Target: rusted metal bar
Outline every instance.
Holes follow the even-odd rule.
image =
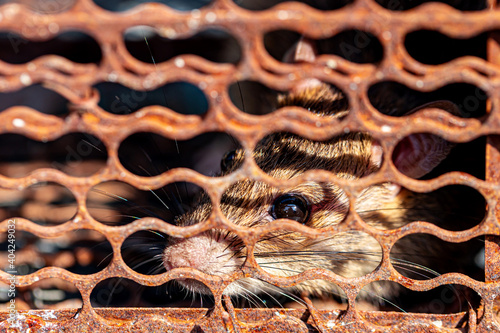
[[[485,282],[500,282],[500,237],[496,236],[486,236],[485,245]],[[486,179],[488,182],[500,184],[500,137],[496,136],[489,136],[487,140],[486,155],[487,168],[486,173]],[[488,43],[488,61],[494,64],[500,64],[500,34],[497,31],[490,33]],[[495,303],[499,298],[491,295],[485,302],[485,321],[494,320],[499,319],[489,313],[499,313],[498,309],[495,310]],[[490,206],[497,224],[500,219],[500,202],[497,196]],[[492,98],[489,104],[489,113],[494,112],[493,110],[498,108],[499,98]],[[490,10],[495,10],[498,5],[497,1],[489,0],[489,6]]]

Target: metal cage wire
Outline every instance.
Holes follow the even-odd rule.
[[[99,332],[186,331],[235,332],[282,331],[437,332],[459,332],[461,326],[470,332],[492,332],[500,329],[493,304],[500,293],[500,203],[500,152],[500,123],[499,50],[497,34],[491,33],[488,42],[488,61],[466,56],[440,65],[424,65],[411,58],[404,48],[404,38],[411,31],[422,29],[437,31],[454,38],[465,38],[500,29],[500,13],[491,0],[488,9],[475,12],[461,12],[443,4],[429,3],[408,11],[396,12],[383,8],[373,0],[358,0],[338,10],[320,11],[299,3],[282,3],[266,11],[253,12],[240,8],[232,0],[216,0],[197,11],[179,12],[160,4],[144,4],[131,11],[119,14],[106,11],[89,0],[79,0],[63,12],[40,14],[18,3],[0,6],[0,29],[16,33],[30,40],[47,40],[66,30],[82,31],[92,36],[100,46],[103,58],[99,64],[79,64],[55,55],[44,56],[24,64],[0,63],[0,92],[10,92],[39,82],[71,101],[71,112],[65,119],[43,114],[27,107],[16,106],[0,112],[0,133],[17,133],[42,142],[53,140],[72,132],[87,132],[102,141],[109,152],[105,168],[88,177],[73,177],[53,169],[39,169],[22,178],[0,177],[0,187],[10,189],[21,189],[38,182],[52,182],[66,186],[78,201],[78,211],[74,218],[56,227],[40,226],[26,219],[17,218],[17,228],[43,238],[57,237],[78,229],[92,229],[104,235],[114,250],[113,260],[105,269],[93,275],[79,275],[57,267],[46,267],[32,274],[17,277],[17,287],[28,286],[40,280],[56,277],[74,284],[84,300],[82,309],[49,312],[41,310],[23,311],[15,325],[9,324],[6,312],[2,313],[0,331],[77,332],[94,330]],[[144,218],[125,226],[109,227],[95,220],[88,212],[85,199],[93,185],[112,180],[122,181],[141,189],[157,188],[176,181],[188,181],[203,188],[214,203],[218,203],[224,191],[230,184],[248,177],[280,187],[291,183],[274,179],[260,170],[248,154],[242,168],[227,176],[212,179],[189,169],[174,169],[157,176],[147,178],[136,176],[122,166],[118,158],[118,147],[125,138],[136,132],[149,132],[173,139],[188,139],[206,132],[222,131],[234,136],[248,152],[267,134],[284,130],[318,141],[346,131],[369,133],[383,145],[385,155],[390,156],[399,139],[413,133],[429,132],[454,142],[464,142],[488,135],[486,159],[487,167],[486,182],[465,174],[449,173],[432,180],[415,180],[402,175],[387,158],[375,175],[352,182],[334,178],[350,197],[370,185],[391,181],[417,192],[431,191],[453,183],[473,187],[484,196],[488,207],[487,215],[478,226],[454,233],[417,221],[402,229],[379,231],[367,227],[352,210],[338,231],[356,227],[381,242],[384,258],[381,266],[368,276],[349,280],[320,269],[285,278],[268,275],[258,267],[251,250],[260,236],[288,224],[281,222],[251,230],[231,224],[216,204],[210,219],[183,229],[153,218]],[[121,245],[126,238],[137,231],[153,229],[174,236],[189,237],[212,228],[227,228],[242,238],[250,253],[247,264],[241,271],[223,279],[191,269],[183,269],[152,276],[139,274],[128,267],[121,256]],[[456,272],[428,280],[405,279],[388,262],[390,245],[405,235],[418,232],[431,234],[447,241],[462,242],[483,235],[486,239],[486,282],[480,282]],[[286,91],[303,78],[315,78],[338,87],[348,95],[352,110],[345,120],[323,119],[297,107],[289,107],[261,117],[244,114],[230,102],[228,86],[238,80],[255,80],[273,89]],[[375,111],[368,101],[367,90],[372,84],[386,80],[399,82],[418,91],[430,91],[452,82],[468,82],[485,91],[489,98],[488,115],[481,119],[460,119],[435,108],[403,118],[389,117]],[[215,298],[215,307],[209,311],[205,309],[93,309],[89,295],[98,283],[112,277],[123,277],[147,286],[156,286],[181,277],[200,280],[210,288]],[[229,283],[248,275],[258,276],[271,283],[287,286],[318,277],[336,283],[346,294],[350,305],[346,311],[322,311],[309,304],[309,309],[234,309],[222,292]],[[416,291],[428,290],[443,284],[464,285],[477,292],[482,300],[481,308],[449,315],[365,312],[356,309],[355,299],[362,286],[377,280],[390,280]],[[373,34],[383,46],[384,56],[379,64],[355,64],[334,55],[320,56],[314,64],[284,64],[273,59],[265,50],[262,37],[266,32],[280,29],[293,30],[314,39],[330,37],[346,29],[359,29]],[[243,56],[238,64],[217,64],[193,55],[181,55],[163,63],[145,64],[131,56],[124,45],[123,34],[127,28],[148,25],[167,38],[181,38],[215,26],[227,31],[239,42]],[[161,106],[150,106],[130,115],[113,115],[98,107],[99,95],[91,87],[98,82],[116,82],[135,90],[151,90],[175,81],[187,81],[201,88],[210,104],[206,116],[181,115]],[[333,175],[324,171],[310,171],[291,182],[296,184],[307,179],[330,181]],[[298,231],[309,237],[318,237],[323,231],[289,224],[288,229]],[[0,270],[0,281],[8,284],[10,275]],[[7,233],[8,220],[0,223],[0,232]]]

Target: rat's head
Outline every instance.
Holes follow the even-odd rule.
[[[352,204],[366,222],[383,228],[387,223],[401,223],[404,209],[392,210],[390,217],[383,213],[388,206],[399,207],[398,194],[401,187],[389,183],[372,186],[364,190],[358,197],[355,203],[350,203],[342,189],[333,183],[311,181],[284,189],[275,188],[265,183],[248,179],[233,184],[224,192],[219,207],[230,222],[249,228],[270,223],[278,219],[287,218],[312,228],[324,228],[342,222]],[[253,158],[262,170],[277,179],[292,179],[309,170],[318,169],[330,171],[340,178],[354,180],[378,171],[382,162],[382,149],[368,133],[348,133],[323,141],[313,141],[288,133],[274,133],[261,140],[253,152]],[[376,240],[364,233],[356,230],[328,235],[315,239],[287,230],[280,230],[266,235],[255,244],[254,253],[257,263],[270,274],[281,276],[292,276],[308,269],[321,267],[346,277],[360,276],[369,273],[379,264],[381,257],[380,246]],[[167,270],[183,267],[192,267],[206,273],[219,276],[235,272],[245,263],[246,249],[242,241],[235,235],[224,230],[211,230],[196,236],[184,239],[172,239],[164,252],[164,264]],[[433,169],[446,155],[452,147],[430,135],[418,134],[407,138],[393,156],[395,166],[410,176],[417,178]],[[316,80],[306,80],[290,93],[279,98],[279,106],[297,105],[325,117],[344,117],[349,111],[348,102],[342,93]],[[187,226],[205,220],[211,213],[212,205],[208,196],[203,196],[194,210],[178,219],[178,225]],[[268,284],[256,279],[247,278],[233,283],[224,293],[229,294],[239,294],[271,289]],[[222,175],[229,174],[239,167],[243,159],[243,150],[236,150],[226,154],[222,161]],[[325,282],[311,282],[298,285],[296,289],[314,294],[332,291],[332,286]],[[183,280],[182,284],[194,291],[204,293],[210,292],[203,284],[190,280]],[[298,58],[310,60],[313,46],[297,44]]]

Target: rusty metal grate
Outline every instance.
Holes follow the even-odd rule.
[[[42,182],[58,183],[72,192],[78,206],[76,215],[64,223],[53,226],[41,226],[22,218],[16,218],[16,231],[27,231],[40,238],[59,237],[78,229],[94,230],[105,236],[115,254],[106,269],[90,275],[74,274],[60,267],[46,267],[32,274],[17,277],[17,288],[29,286],[41,280],[57,277],[72,284],[81,295],[84,304],[80,310],[26,311],[15,324],[7,322],[8,312],[2,312],[1,331],[78,332],[85,330],[138,332],[143,331],[356,331],[370,332],[387,331],[435,332],[464,331],[492,332],[500,329],[495,317],[495,300],[500,294],[500,240],[499,203],[500,127],[499,46],[496,32],[500,27],[500,15],[493,0],[485,10],[461,12],[444,4],[429,3],[407,11],[390,10],[370,0],[357,0],[333,11],[321,11],[299,3],[283,3],[265,11],[247,11],[229,0],[218,0],[197,10],[180,12],[160,4],[144,4],[129,12],[113,13],[100,8],[90,0],[80,0],[70,3],[61,0],[63,10],[37,11],[25,5],[9,3],[0,7],[0,30],[13,32],[30,40],[46,40],[68,30],[82,31],[96,40],[102,59],[94,63],[80,63],[50,54],[18,65],[0,61],[0,92],[10,92],[39,83],[68,100],[72,109],[66,118],[40,113],[28,107],[16,106],[1,111],[0,132],[22,135],[41,142],[51,141],[73,132],[87,133],[101,141],[108,153],[104,167],[97,173],[81,177],[68,175],[52,168],[37,169],[20,178],[0,177],[0,187],[17,191]],[[386,158],[380,171],[374,175],[354,182],[334,179],[350,198],[367,186],[389,181],[400,184],[415,192],[431,191],[448,185],[459,184],[474,188],[486,199],[488,211],[482,222],[467,231],[451,232],[419,221],[397,230],[384,231],[367,228],[354,211],[350,211],[345,223],[325,231],[280,222],[258,228],[248,229],[231,224],[217,207],[205,222],[183,229],[153,218],[145,218],[123,226],[109,226],[95,220],[89,213],[86,199],[94,185],[109,181],[121,181],[143,190],[179,181],[187,181],[202,187],[216,204],[229,184],[249,177],[278,187],[287,185],[260,170],[247,154],[245,162],[239,170],[225,177],[211,178],[188,169],[173,169],[154,177],[138,177],[122,166],[118,156],[119,144],[133,133],[150,132],[171,139],[186,140],[201,134],[216,131],[229,133],[250,152],[267,133],[285,131],[320,140],[345,132],[368,132],[382,144],[386,156],[390,156],[400,139],[412,133],[430,132],[453,142],[465,142],[487,136],[486,181],[461,173],[450,173],[432,180],[419,181],[403,176]],[[150,276],[137,273],[126,265],[121,255],[121,246],[127,237],[141,230],[154,230],[174,236],[188,237],[212,228],[226,228],[241,237],[250,252],[259,237],[285,227],[315,238],[324,232],[342,231],[351,228],[362,230],[382,244],[384,261],[372,274],[357,279],[345,279],[321,268],[288,278],[271,276],[258,267],[252,254],[243,270],[224,279],[188,269]],[[485,282],[479,281],[453,272],[431,280],[414,280],[403,277],[388,261],[390,245],[405,235],[419,232],[431,234],[450,242],[464,242],[475,237],[485,237]],[[335,85],[346,93],[351,103],[352,112],[343,120],[323,119],[296,107],[290,107],[264,116],[252,116],[239,111],[230,101],[227,88],[236,81],[254,80],[274,90],[287,91],[300,79],[313,77]],[[375,111],[366,97],[369,87],[381,81],[396,81],[417,91],[432,91],[448,83],[461,82],[473,84],[488,95],[488,114],[477,119],[458,118],[436,108],[403,118],[389,117]],[[122,277],[146,286],[159,286],[170,280],[188,277],[202,281],[214,293],[214,309],[93,309],[90,299],[93,288],[100,282],[113,277]],[[346,311],[317,310],[311,303],[307,309],[235,309],[221,293],[230,283],[245,276],[257,276],[273,284],[287,286],[317,278],[334,282],[345,292],[349,305]],[[362,286],[377,280],[390,280],[416,291],[428,290],[443,284],[463,285],[478,293],[482,301],[480,307],[449,315],[365,312],[357,309],[355,299]],[[367,31],[379,40],[383,48],[383,57],[378,64],[355,64],[334,55],[321,56],[314,64],[283,64],[268,56],[262,37],[265,33],[281,29],[295,31],[314,39],[329,38],[347,29]],[[123,33],[133,26],[150,26],[169,39],[182,38],[210,28],[222,28],[239,43],[242,55],[237,64],[217,63],[184,53],[159,64],[146,64],[132,57],[124,44]],[[115,82],[138,91],[152,90],[178,80],[188,82],[201,88],[210,105],[205,115],[181,115],[161,106],[146,107],[133,114],[117,115],[106,112],[98,105],[100,97],[92,87],[100,82]],[[472,57],[464,57],[437,65],[424,65],[414,60],[403,47],[405,35],[417,30],[438,31],[449,37],[466,38],[488,32],[488,60]],[[327,171],[313,171],[293,180],[294,184],[310,179],[326,181],[333,178]],[[0,281],[10,284],[10,275],[1,270]],[[3,220],[0,228],[2,233],[8,233],[9,220]]]

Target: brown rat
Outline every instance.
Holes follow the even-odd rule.
[[[231,222],[247,227],[269,223],[280,218],[288,218],[313,228],[322,228],[340,223],[348,212],[349,202],[341,188],[332,183],[309,182],[284,190],[274,188],[264,183],[249,179],[232,184],[223,194],[220,205],[222,211]],[[368,133],[347,133],[322,142],[305,139],[291,133],[276,133],[268,136],[257,145],[253,157],[262,170],[277,179],[291,179],[311,169],[329,170],[344,179],[357,179],[377,171],[382,163],[382,150]],[[345,277],[357,277],[370,273],[381,261],[381,248],[377,241],[363,232],[352,230],[313,240],[295,232],[283,231],[270,233],[256,243],[254,253],[258,264],[269,273],[280,276],[291,276],[312,268],[325,268]],[[391,182],[372,186],[364,190],[353,205],[365,222],[382,229],[393,229],[417,220],[436,221],[445,229],[448,223],[435,217],[436,209],[444,198],[436,198],[429,194],[414,194]],[[172,238],[164,252],[163,261],[167,270],[182,267],[192,267],[209,274],[218,275],[230,274],[243,265],[246,258],[244,244],[234,235],[223,230],[212,230],[187,239]],[[409,176],[418,178],[428,173],[444,159],[453,145],[433,135],[415,134],[405,139],[392,157],[396,167]],[[279,106],[297,105],[325,117],[344,117],[349,111],[348,101],[342,93],[316,80],[308,80],[300,84],[290,93],[279,97]],[[391,253],[396,253],[391,260],[395,266],[426,267],[434,260],[446,261],[441,247],[425,241],[417,242],[404,238],[395,244]],[[246,278],[230,285],[224,293],[231,295],[277,292],[278,288],[256,279]],[[178,218],[177,225],[184,226],[195,224],[206,219],[210,214],[212,207],[209,197],[204,195],[194,210]],[[292,289],[297,292],[320,296],[338,292],[335,285],[322,279],[301,283]],[[314,61],[314,47],[309,41],[303,40],[287,55],[288,61]],[[238,168],[243,158],[243,151],[237,150],[227,154],[222,161],[222,175],[229,174]],[[368,289],[367,300],[374,293],[379,297],[394,297],[399,291],[388,284],[374,290]],[[192,280],[183,280],[181,284],[195,292],[210,293],[204,285]],[[441,107],[451,107],[449,103],[439,102]]]

